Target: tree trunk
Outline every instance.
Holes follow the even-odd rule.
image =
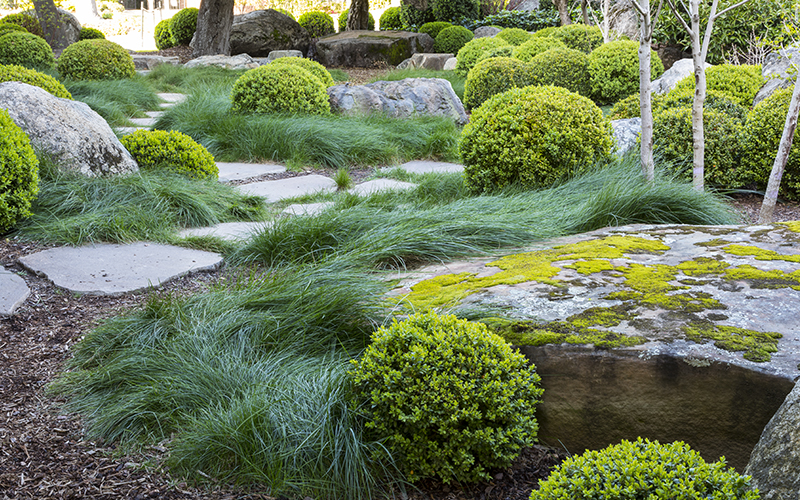
[[[199,9],[196,33],[190,44],[193,50],[193,58],[205,55],[230,55],[230,35],[233,18],[234,0],[202,0]]]
[[[581,0],[581,11],[583,22],[586,26],[590,25],[590,22],[588,12],[588,5],[587,5],[589,0]]]
[[[369,4],[368,0],[352,0],[350,6],[347,19],[346,28],[348,31],[361,30],[368,30]]]
[[[706,94],[705,59],[700,41],[700,35],[699,0],[690,0],[692,58],[696,83],[692,109],[693,166],[693,187],[699,191],[704,191],[704,126],[703,107]]]
[[[33,0],[35,11],[44,34],[44,38],[53,49],[63,49],[67,47],[69,43],[67,39],[66,26],[62,21],[59,13],[53,1],[54,0]]]
[[[800,78],[796,78],[794,88],[777,154],[773,165],[762,205],[760,211],[758,219],[758,223],[768,223],[772,222],[773,214],[777,199],[783,173],[791,148],[800,110]]]
[[[641,131],[641,141],[640,156],[643,175],[648,182],[654,180],[654,168],[653,149],[654,145],[653,134],[653,122],[651,92],[651,50],[650,43],[652,36],[652,21],[649,0],[642,0],[639,4],[641,10],[639,14],[640,20],[640,42],[638,51],[639,65],[640,91]]]
[[[568,0],[553,0],[554,5],[557,7],[559,14],[561,26],[572,24],[569,13],[569,5]]]

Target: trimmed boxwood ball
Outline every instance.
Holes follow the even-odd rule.
[[[532,37],[551,37],[554,32],[560,27],[558,26],[551,26],[538,30],[532,34]]]
[[[524,447],[534,444],[538,426],[533,412],[543,391],[538,385],[540,381],[534,366],[500,337],[488,331],[485,325],[429,312],[412,316],[374,333],[370,345],[360,359],[353,361],[354,368],[350,373],[357,393],[368,402],[361,408],[369,419],[365,426],[368,432],[381,440],[410,483],[428,477],[438,477],[444,482],[474,482],[490,479],[489,470],[506,468]],[[377,451],[378,458],[388,458],[386,451]]]
[[[170,29],[171,19],[164,19],[157,24],[154,29],[154,38],[157,49],[162,50],[173,47],[174,45]]]
[[[526,31],[520,28],[505,28],[495,35],[505,40],[514,46],[518,46],[526,42],[531,39],[532,35]]]
[[[602,32],[598,26],[589,26],[582,24],[572,24],[558,27],[551,32],[548,36],[562,40],[568,48],[579,50],[588,54],[603,44]]]
[[[516,184],[529,188],[547,187],[557,181],[573,176],[594,163],[608,159],[613,144],[610,123],[603,118],[602,111],[589,99],[560,87],[550,86],[529,86],[519,89],[513,89],[493,97],[472,112],[471,120],[462,131],[459,148],[465,168],[465,184],[468,190],[474,193],[492,192],[496,189]]]
[[[189,177],[199,179],[218,179],[218,170],[213,155],[189,136],[178,131],[146,130],[138,130],[130,134],[123,136],[120,141],[138,163],[140,168],[146,170],[154,170],[165,169]]]
[[[17,65],[0,65],[0,82],[15,81],[42,88],[54,96],[60,98],[73,99],[69,91],[56,79],[46,74]]]
[[[418,32],[421,33],[425,33],[429,35],[435,39],[442,30],[449,27],[453,26],[450,22],[442,21],[435,21],[426,23],[419,27]]]
[[[476,108],[493,96],[514,88],[521,88],[533,84],[534,80],[526,63],[509,57],[496,57],[480,61],[469,73],[464,86],[464,95],[463,104],[468,110]]]
[[[436,21],[446,21],[450,22],[457,21],[463,17],[471,20],[478,19],[480,12],[480,0],[433,0],[431,8]]]
[[[30,33],[24,32],[12,31],[0,36],[0,64],[10,65],[11,64],[34,68],[52,69],[55,64],[55,58],[52,49],[43,38]]]
[[[335,84],[333,77],[323,65],[315,61],[306,58],[298,57],[283,57],[275,60],[270,64],[287,65],[293,65],[305,69],[314,76],[319,79],[326,89]]]
[[[0,36],[4,35],[10,32],[22,32],[27,33],[28,31],[23,27],[17,24],[0,22]]]
[[[461,48],[456,55],[457,61],[455,72],[462,77],[466,77],[471,69],[474,67],[483,53],[491,49],[507,46],[511,45],[504,40],[494,37],[484,37],[482,38],[472,39]]]
[[[301,15],[297,22],[307,31],[312,38],[318,38],[335,33],[334,21],[332,17],[325,12],[317,11],[310,11]]]
[[[513,57],[526,62],[530,62],[534,57],[543,52],[552,48],[567,48],[563,41],[550,37],[532,37],[531,39],[516,47],[514,46]]]
[[[733,97],[726,93],[714,90],[708,90],[706,96],[704,103],[704,109],[718,111],[727,114],[743,123],[747,115],[748,109],[740,105]],[[686,88],[674,90],[665,95],[661,95],[659,100],[660,108],[692,107],[694,99],[694,89]]]
[[[173,16],[170,21],[170,31],[174,46],[188,46],[192,39],[196,30],[199,9],[191,7],[182,9]]]
[[[6,110],[0,108],[0,234],[11,228],[20,220],[31,215],[30,207],[38,194],[38,161],[32,148],[28,137],[22,129],[14,123]]]
[[[513,46],[504,46],[498,48],[490,49],[482,53],[477,61],[476,65],[482,61],[487,59],[500,57],[511,58],[513,57]]]
[[[349,8],[343,11],[339,16],[338,20],[339,28],[339,32],[346,31],[347,18],[349,13]],[[375,21],[373,16],[371,12],[368,15],[368,25],[367,29],[371,31],[375,29]]]
[[[105,39],[105,35],[99,30],[94,28],[88,27],[82,27],[79,36],[79,40],[98,39]]]
[[[14,14],[10,14],[0,19],[0,22],[5,23],[9,23],[18,25],[24,28],[28,32],[37,36],[41,37],[44,35],[40,24],[38,18],[29,14],[21,13],[16,13]]]
[[[80,41],[70,45],[64,50],[58,60],[58,70],[61,77],[76,80],[109,80],[130,78],[135,75],[135,67],[132,57],[126,50],[116,43],[102,39]]]
[[[561,87],[588,97],[590,93],[589,68],[588,56],[580,51],[567,48],[553,48],[540,53],[528,63],[536,85],[553,85]]]
[[[723,64],[707,68],[705,72],[707,90],[716,90],[730,95],[741,105],[748,109],[752,108],[755,96],[765,82],[760,65],[737,65]],[[681,91],[688,88],[694,91],[695,85],[694,75],[691,75],[679,81],[671,91]]]
[[[462,26],[452,26],[442,30],[435,39],[434,44],[434,52],[439,53],[448,53],[457,54],[460,49],[468,42],[474,38],[474,33]]]
[[[330,114],[330,103],[324,84],[307,70],[291,64],[270,64],[247,71],[234,82],[231,94],[233,109],[241,112],[264,113],[303,113],[325,115]]]
[[[638,55],[639,43],[635,41],[628,41],[620,40],[603,44],[588,55],[591,91],[593,100],[601,104],[612,104],[638,91],[639,87],[639,59]],[[651,80],[658,78],[664,71],[663,64],[655,51],[651,50],[650,55]]]
[[[619,101],[614,105],[609,113],[609,119],[614,120],[641,117],[640,102],[640,95],[638,92]],[[660,94],[651,94],[651,108],[655,114],[662,106],[664,96]]]
[[[399,30],[403,28],[403,23],[401,17],[401,7],[391,7],[386,9],[379,19],[379,29],[384,31],[391,30]]]

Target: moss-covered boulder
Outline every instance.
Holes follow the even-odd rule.
[[[380,32],[360,30],[362,31],[347,31],[319,39],[316,46],[319,62],[327,67],[345,66],[352,67],[373,67],[377,63],[384,63],[396,66],[416,53],[427,53],[433,50],[433,39],[427,34],[406,32],[402,31]]]
[[[305,55],[308,51],[311,40],[309,33],[295,20],[273,9],[254,11],[234,17],[230,35],[231,55],[246,53],[253,57],[267,57],[272,50],[299,50]]]

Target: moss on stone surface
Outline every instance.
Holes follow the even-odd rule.
[[[770,361],[772,353],[777,352],[778,339],[782,338],[781,333],[771,332],[761,332],[732,326],[716,325],[709,323],[694,323],[683,328],[686,338],[699,343],[704,343],[709,340],[713,340],[716,347],[730,351],[744,351],[743,357],[753,362],[765,362]]]
[[[794,221],[792,222],[782,222],[777,224],[781,225],[786,226],[789,230],[796,233],[800,233],[800,221]]]
[[[739,256],[753,256],[756,260],[767,261],[777,260],[789,262],[800,262],[800,255],[783,255],[771,250],[764,249],[754,246],[740,245],[732,244],[722,248],[726,253]]]
[[[747,281],[752,288],[763,289],[773,289],[789,287],[800,291],[800,270],[789,273],[778,270],[773,270],[765,271],[750,265],[742,265],[725,271],[725,278],[731,280]]]

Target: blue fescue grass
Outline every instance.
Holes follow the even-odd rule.
[[[66,80],[62,82],[72,95],[74,99],[86,103],[112,126],[130,126],[129,118],[144,116],[143,111],[157,109],[160,101],[156,94],[155,89],[140,77],[130,79],[103,81],[78,81]]]

